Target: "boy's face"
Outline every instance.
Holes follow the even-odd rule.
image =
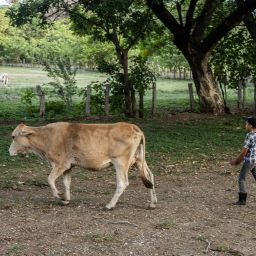
[[[253,126],[246,121],[245,124],[245,129],[248,131],[252,131],[253,130]]]

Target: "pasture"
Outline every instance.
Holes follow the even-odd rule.
[[[27,87],[35,89],[36,85],[42,85],[51,81],[46,72],[38,68],[5,67],[0,67],[0,73],[9,73],[9,81],[8,86],[0,86],[0,109],[1,107],[0,119],[15,119],[27,121],[31,119],[30,113],[21,101],[21,97]],[[171,112],[181,112],[188,111],[190,107],[188,88],[188,84],[190,81],[163,79],[158,78],[157,83],[157,116],[164,116]],[[78,88],[85,88],[91,81],[103,81],[106,79],[106,75],[90,71],[85,71],[81,72],[78,72],[76,77]],[[246,95],[245,108],[253,109],[253,88],[250,84],[246,90]],[[236,100],[237,96],[236,90],[229,89],[227,103],[232,109],[236,107]],[[152,100],[152,90],[147,90],[145,97],[145,111],[146,116],[149,116]],[[77,113],[77,106],[81,105],[82,100],[81,97],[76,97],[76,106],[65,113],[66,117],[76,115],[81,116],[81,112]],[[55,109],[55,113],[51,108],[50,112],[46,110],[46,115],[48,115],[48,119],[58,116],[58,111],[63,105],[51,106]],[[39,101],[37,96],[33,101],[34,111],[39,112]],[[198,99],[195,92],[195,87],[194,89],[194,97],[196,102],[195,111],[196,113],[198,107],[197,105]],[[52,101],[52,96],[46,95],[46,102]],[[62,114],[58,117],[62,118]]]
[[[0,131],[1,138],[0,149],[0,255],[83,255],[94,256],[99,255],[136,256],[153,255],[197,256],[204,255],[242,255],[251,256],[255,255],[255,234],[256,185],[251,176],[247,176],[248,194],[249,192],[248,205],[242,207],[231,205],[237,198],[237,175],[240,167],[231,167],[227,162],[240,151],[245,133],[242,120],[240,115],[231,115],[219,117],[194,113],[165,114],[153,119],[137,120],[139,119],[126,120],[120,117],[116,117],[106,122],[125,121],[136,123],[146,134],[146,159],[155,176],[156,188],[159,204],[155,210],[147,210],[148,191],[143,186],[136,171],[132,168],[129,173],[130,184],[114,210],[108,212],[103,208],[113,194],[115,187],[115,177],[112,167],[104,171],[93,172],[77,168],[73,170],[71,202],[69,206],[61,206],[52,197],[47,181],[49,170],[47,163],[33,155],[9,156],[8,151],[11,140],[11,132],[21,119],[26,121],[20,110],[19,94],[15,88],[24,87],[32,81],[47,79],[41,71],[36,70],[36,77],[26,76],[21,79],[25,71],[15,69],[16,79],[10,78],[9,88],[1,88],[1,110],[11,115],[1,116]],[[159,87],[165,92],[161,102],[168,101],[167,92],[172,96],[172,90],[181,96],[181,102],[186,103],[186,83],[179,81],[175,82],[173,87],[166,86],[165,79]],[[43,124],[36,119],[28,119],[27,124],[36,126]],[[86,74],[79,74],[82,82]],[[94,122],[90,120],[79,120],[83,122]],[[57,186],[62,187],[60,178]],[[89,74],[88,80],[92,78],[93,74]],[[173,99],[179,100],[176,94]]]

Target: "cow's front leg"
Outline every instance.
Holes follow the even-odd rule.
[[[48,181],[49,185],[52,190],[53,196],[59,199],[62,199],[62,195],[56,187],[55,183],[58,177],[62,175],[65,170],[65,169],[55,166],[54,166],[49,176],[48,177]]]
[[[117,162],[114,164],[116,171],[116,190],[114,195],[110,202],[106,205],[106,209],[108,209],[109,210],[114,208],[119,198],[122,194],[127,186],[129,185],[128,178],[128,173],[129,165],[127,164],[121,164]]]
[[[70,190],[71,178],[71,174],[70,170],[68,171],[66,171],[63,175],[63,182],[65,190],[64,194],[61,196],[62,202],[65,205],[69,204],[70,200]]]

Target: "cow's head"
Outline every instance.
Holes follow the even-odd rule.
[[[30,137],[34,132],[31,128],[23,124],[21,124],[17,126],[12,133],[12,142],[9,149],[9,154],[12,156],[14,156],[18,154],[19,153],[25,153],[30,151],[30,143],[29,139]]]

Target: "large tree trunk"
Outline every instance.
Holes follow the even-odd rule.
[[[136,110],[135,106],[136,104],[135,95],[133,87],[130,83],[129,79],[128,62],[128,51],[125,51],[125,50],[120,53],[119,54],[120,58],[119,59],[121,65],[123,69],[123,73],[124,89],[125,110],[125,112],[126,116],[130,117],[134,117],[136,114]]]
[[[199,99],[200,109],[201,112],[207,113],[220,114],[224,113],[224,104],[222,99],[220,93],[217,83],[214,78],[210,67],[209,67],[207,58],[199,59],[201,58],[193,58],[193,61],[189,61],[192,72],[195,85]]]

